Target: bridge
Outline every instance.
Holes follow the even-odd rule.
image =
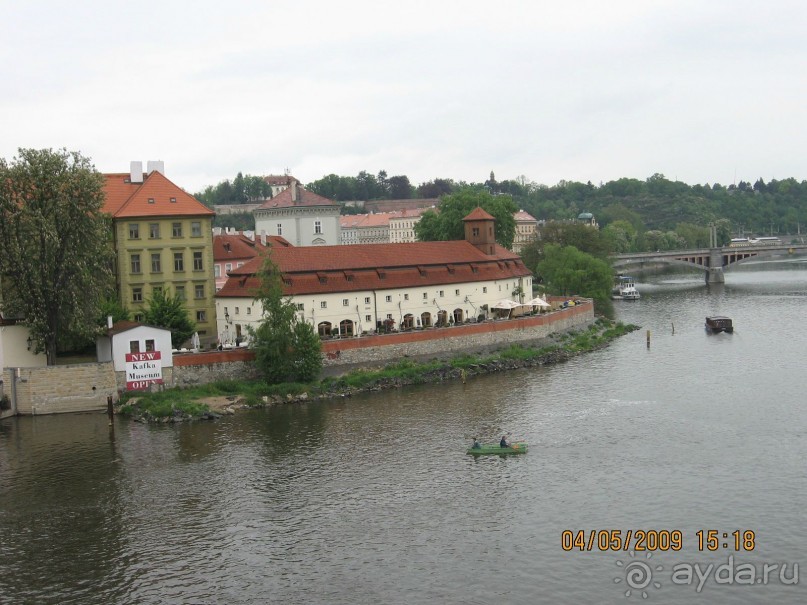
[[[724,283],[725,279],[723,270],[729,266],[739,264],[752,259],[759,259],[772,257],[807,253],[807,244],[779,245],[755,245],[736,247],[728,246],[694,250],[674,251],[662,251],[614,255],[612,258],[614,267],[619,269],[633,267],[641,269],[648,265],[655,266],[661,264],[683,266],[694,268],[704,271],[706,283]]]

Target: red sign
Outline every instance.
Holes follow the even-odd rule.
[[[158,350],[153,352],[137,353],[128,353],[125,355],[126,367],[126,386],[127,390],[145,390],[153,383],[163,384],[161,354]]]

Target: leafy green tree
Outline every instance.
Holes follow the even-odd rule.
[[[623,220],[619,220],[609,223],[602,231],[602,235],[608,243],[609,249],[616,253],[624,253],[634,250],[637,236],[636,230],[631,223]]]
[[[414,228],[419,241],[438,241],[459,240],[464,238],[464,229],[463,218],[478,206],[496,218],[495,230],[497,243],[507,248],[511,248],[515,233],[515,220],[513,214],[519,210],[510,196],[504,195],[494,196],[483,190],[465,188],[459,192],[443,197],[439,205],[439,212],[426,211]]]
[[[111,272],[113,253],[111,242],[111,220],[103,212],[103,176],[93,168],[90,160],[77,152],[27,149],[18,149],[18,156],[10,164],[0,158],[0,280],[3,284],[2,305],[5,312],[23,317],[30,330],[37,352],[45,351],[48,365],[55,364],[58,343],[63,338],[86,338],[95,333],[101,295],[114,286]]]
[[[149,325],[170,330],[172,346],[177,349],[183,344],[188,341],[196,330],[196,324],[191,319],[182,298],[176,292],[172,295],[166,290],[161,289],[155,291],[148,301],[148,306],[144,313],[144,322]]]
[[[398,176],[393,176],[388,179],[389,193],[389,199],[410,199],[414,190],[407,176],[403,175],[396,175]]]
[[[544,257],[536,270],[548,292],[563,296],[578,295],[593,299],[598,312],[609,317],[613,316],[613,307],[610,296],[613,283],[613,272],[611,267],[606,261],[580,251],[573,246],[560,246],[548,243],[544,248]]]
[[[263,319],[256,330],[251,331],[252,347],[255,351],[257,365],[269,383],[294,382],[308,382],[317,377],[322,367],[320,340],[312,325],[298,318],[295,306],[291,300],[283,295],[281,273],[268,255],[259,274],[261,284],[255,300],[261,302],[264,313]]]
[[[113,323],[120,321],[127,321],[131,319],[131,314],[127,309],[120,301],[117,296],[113,294],[101,300],[100,305],[99,316],[97,321],[97,325],[106,328],[107,324],[107,318],[111,316]]]
[[[598,228],[582,223],[549,222],[541,228],[540,240],[544,245],[549,244],[564,246],[573,246],[583,252],[601,258],[607,258],[612,252],[608,240]]]
[[[450,179],[434,179],[433,181],[429,181],[418,186],[417,191],[417,195],[422,198],[438,198],[444,195],[451,194],[455,188],[454,182]]]

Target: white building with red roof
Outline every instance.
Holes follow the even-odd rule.
[[[336,245],[340,244],[340,208],[338,204],[329,199],[314,193],[302,187],[296,179],[290,178],[289,187],[263,203],[253,211],[256,225],[256,232],[283,237],[294,246],[313,246]]]
[[[525,246],[537,238],[538,222],[534,217],[522,209],[514,214],[515,224],[515,234],[512,247],[513,252],[520,254]]]
[[[474,321],[497,301],[512,297],[515,292],[532,292],[532,275],[518,256],[495,243],[494,218],[483,210],[477,208],[465,218],[465,240],[343,246],[274,248],[269,255],[282,274],[284,292],[296,306],[301,320],[311,323],[321,335],[358,335],[381,328],[414,329],[444,324]],[[254,301],[262,259],[257,258],[231,272],[226,284],[216,295],[219,335],[223,342],[233,342],[239,335],[243,341],[247,326],[257,328],[263,313],[260,303]]]

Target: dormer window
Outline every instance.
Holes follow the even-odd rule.
[[[177,200],[176,197],[170,197],[170,203],[176,203]]]
[[[153,204],[155,203],[155,199],[153,198],[148,198],[148,202],[149,204]]]

